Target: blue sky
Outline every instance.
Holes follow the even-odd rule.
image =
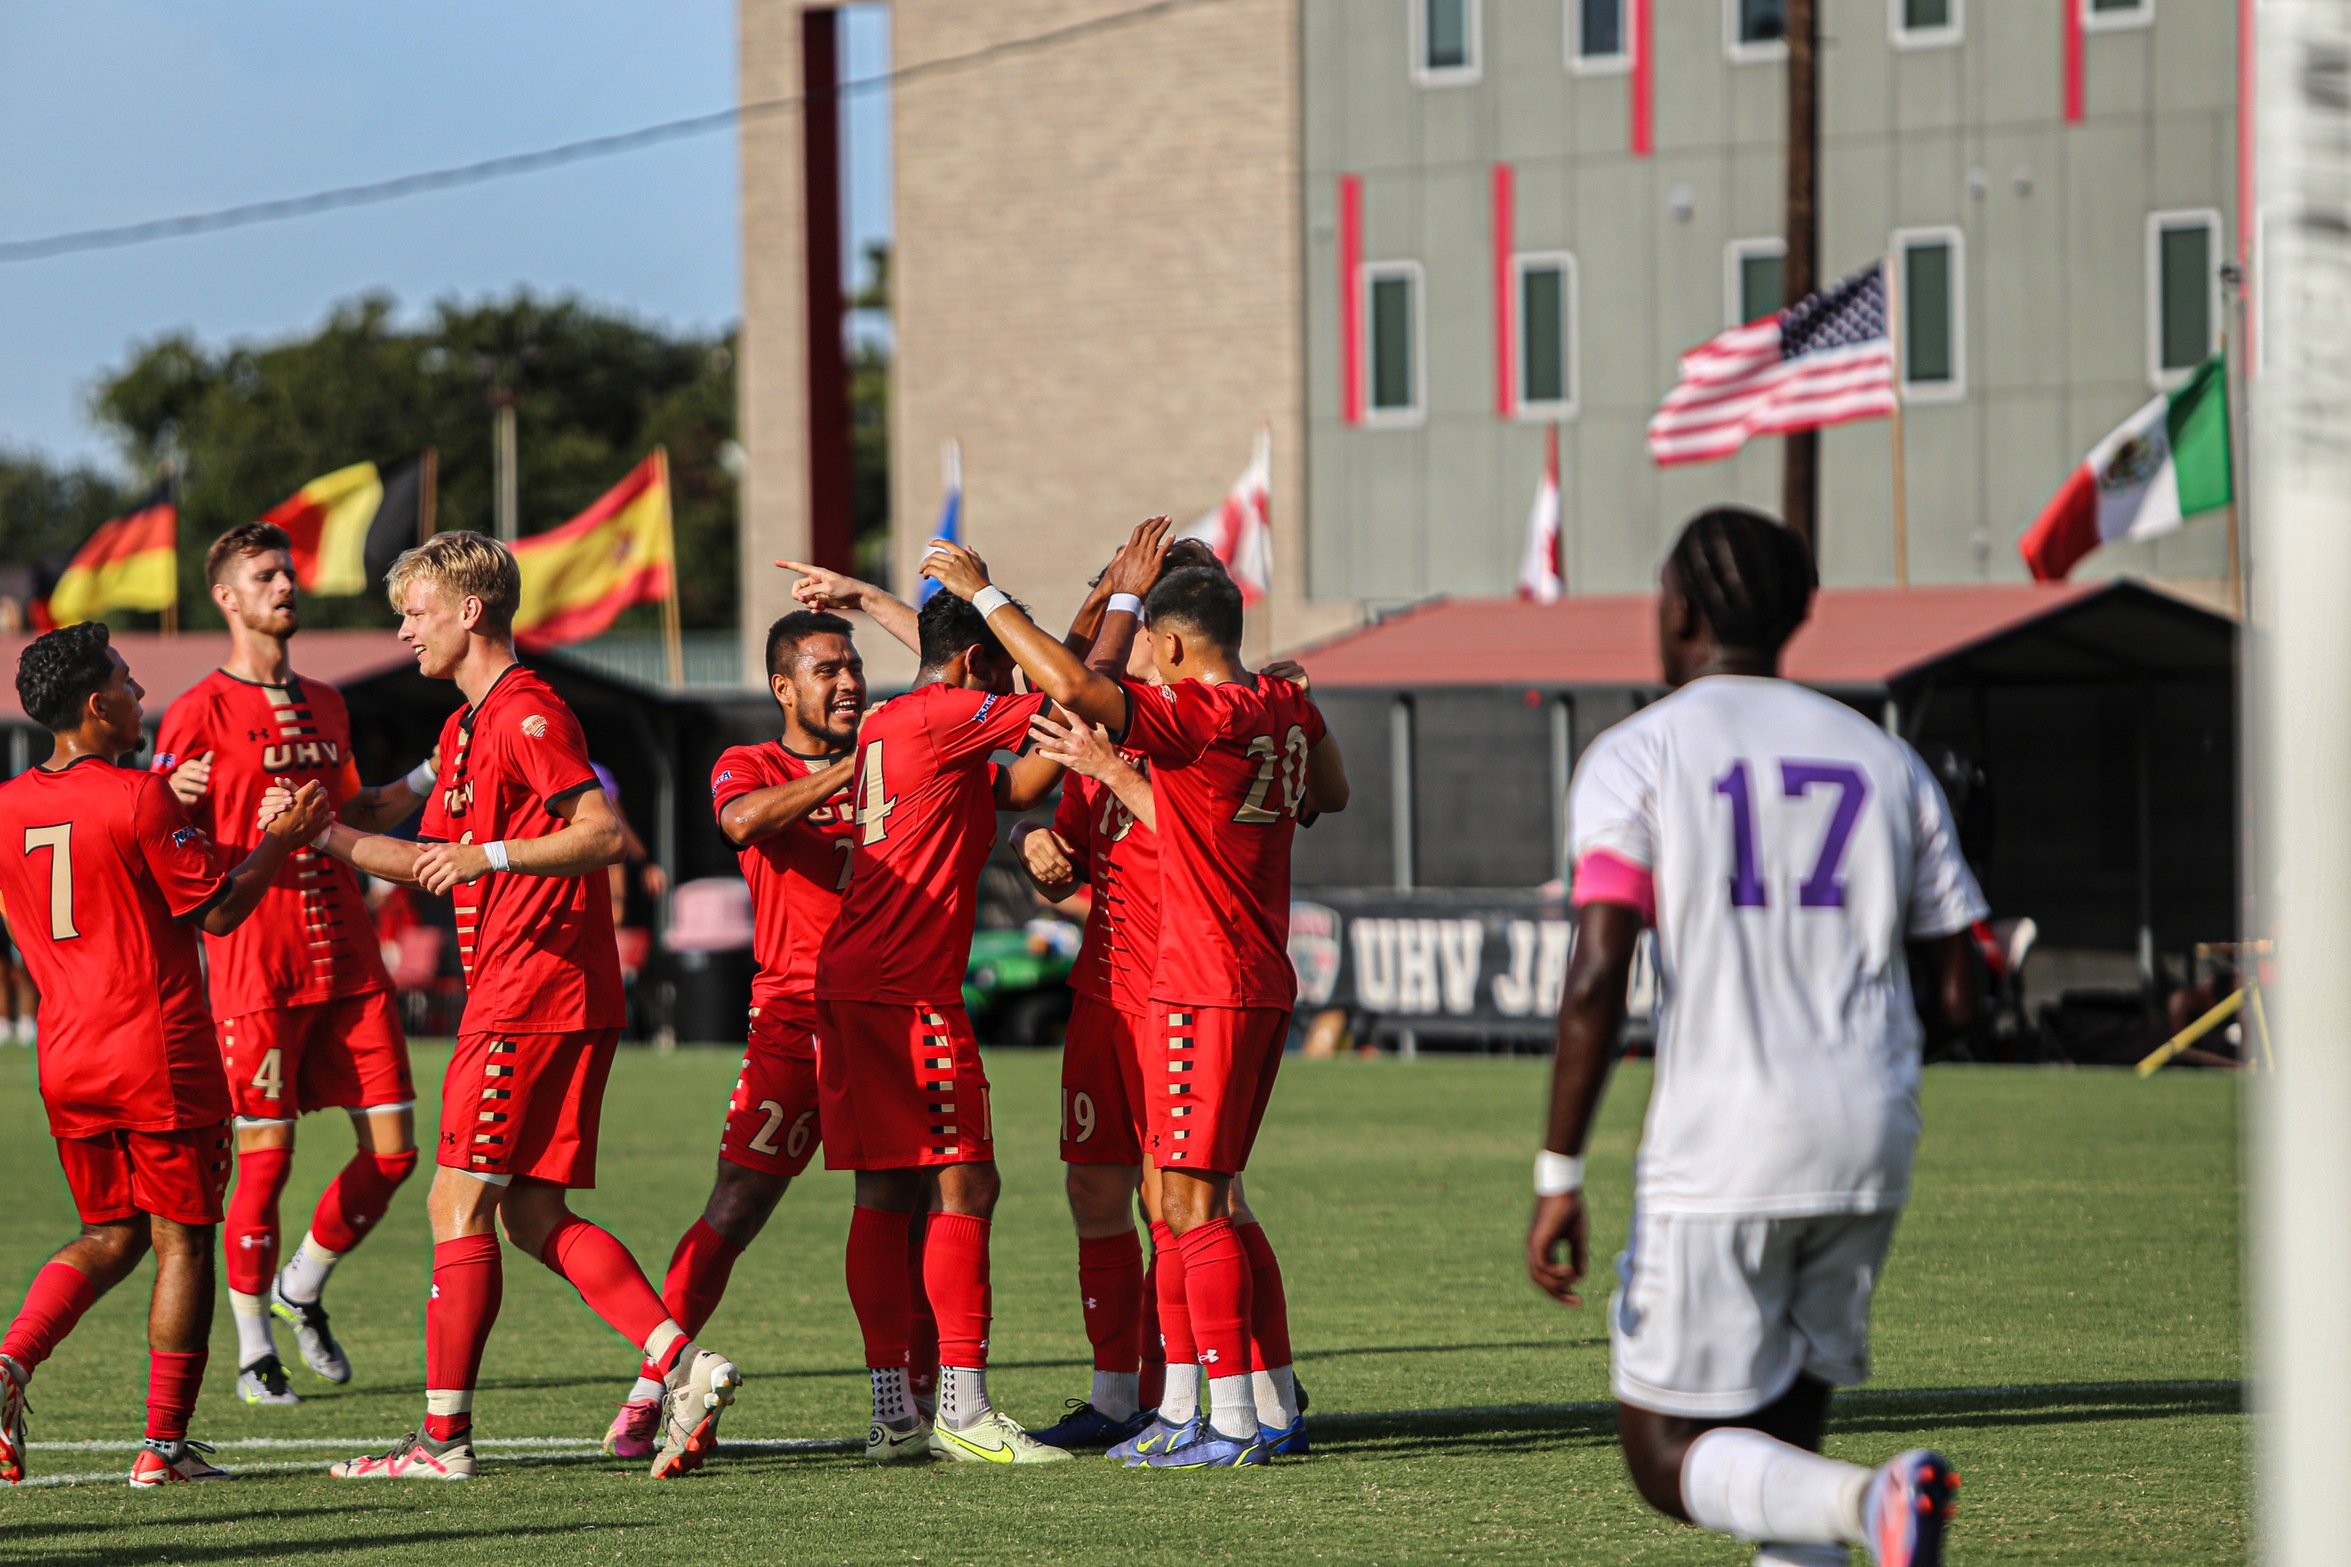
[[[406,0],[398,7],[325,6],[281,0],[198,6],[164,0],[9,0],[0,7],[0,240],[130,222],[408,173],[723,108],[737,96],[733,0],[666,0],[658,7],[607,0]],[[105,461],[112,453],[82,413],[88,384],[138,342],[182,328],[210,341],[295,335],[316,323],[337,299],[386,288],[410,308],[446,295],[568,291],[678,327],[717,328],[740,314],[736,144],[728,133],[457,191],[224,233],[0,267],[0,445]],[[888,99],[874,92],[849,100],[851,249],[888,230]],[[866,4],[848,11],[848,79],[887,70],[886,8]]]

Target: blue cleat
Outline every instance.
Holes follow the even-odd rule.
[[[1261,1429],[1261,1438],[1268,1455],[1281,1457],[1304,1456],[1310,1452],[1309,1436],[1302,1412],[1300,1417],[1289,1425],[1279,1429]]]
[[[1049,1446],[1072,1450],[1110,1448],[1145,1433],[1156,1420],[1155,1411],[1141,1410],[1123,1419],[1109,1417],[1084,1400],[1070,1400],[1067,1405],[1069,1413],[1053,1427],[1033,1433],[1035,1439]]]
[[[1110,1448],[1105,1456],[1124,1462],[1129,1468],[1141,1465],[1150,1453],[1187,1438],[1193,1431],[1204,1427],[1204,1422],[1197,1417],[1181,1425],[1168,1422],[1153,1411],[1149,1422],[1142,1431]]]
[[[1228,1437],[1202,1421],[1196,1421],[1183,1439],[1142,1456],[1140,1462],[1145,1467],[1175,1469],[1256,1466],[1269,1463],[1270,1454],[1261,1434],[1242,1439]]]

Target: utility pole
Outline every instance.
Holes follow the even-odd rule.
[[[1816,290],[1819,228],[1816,182],[1819,139],[1818,95],[1818,0],[1786,0],[1787,88],[1788,118],[1782,304],[1791,304]],[[1783,516],[1817,559],[1818,433],[1810,430],[1783,437]]]

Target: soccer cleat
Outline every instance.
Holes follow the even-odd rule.
[[[1864,1508],[1867,1547],[1877,1567],[1941,1567],[1944,1534],[1955,1507],[1955,1495],[1960,1483],[1947,1458],[1935,1451],[1922,1449],[1903,1453],[1880,1468],[1868,1492]]]
[[[932,1426],[929,1448],[934,1456],[956,1461],[1001,1464],[1030,1464],[1069,1461],[1074,1455],[1063,1449],[1042,1444],[1010,1417],[993,1408],[978,1421],[959,1431],[952,1431],[942,1424]]]
[[[25,1395],[25,1384],[29,1375],[13,1358],[0,1356],[0,1481],[12,1485],[20,1483],[25,1478],[27,1445],[26,1416],[30,1406]]]
[[[657,1449],[655,1439],[661,1421],[662,1403],[659,1399],[632,1399],[623,1403],[604,1436],[602,1446],[607,1455],[620,1459],[649,1460]]]
[[[1269,1457],[1306,1456],[1310,1451],[1310,1441],[1304,1417],[1302,1413],[1299,1418],[1287,1426],[1277,1429],[1261,1428],[1261,1438]]]
[[[236,1383],[236,1392],[245,1404],[256,1407],[298,1405],[303,1401],[290,1388],[286,1372],[278,1355],[267,1354],[240,1368]]]
[[[1141,1456],[1139,1462],[1142,1467],[1174,1469],[1255,1466],[1269,1463],[1270,1454],[1261,1433],[1244,1439],[1225,1436],[1203,1421],[1194,1421],[1181,1441],[1160,1447]]]
[[[310,1370],[326,1381],[340,1385],[351,1381],[351,1369],[342,1349],[330,1329],[328,1315],[319,1301],[300,1303],[289,1300],[282,1291],[282,1272],[273,1278],[270,1294],[270,1313],[293,1329],[299,1353]]]
[[[872,1423],[865,1442],[865,1455],[868,1460],[883,1463],[892,1463],[928,1460],[933,1454],[932,1424],[928,1419],[911,1420],[903,1431],[878,1420]]]
[[[387,1455],[357,1457],[334,1464],[328,1471],[330,1477],[348,1479],[471,1480],[475,1475],[475,1455],[469,1438],[462,1436],[446,1443],[436,1443],[419,1432],[410,1432]]]
[[[1111,1447],[1105,1456],[1122,1461],[1129,1467],[1139,1466],[1148,1454],[1182,1438],[1195,1425],[1200,1423],[1198,1418],[1180,1425],[1168,1421],[1154,1410],[1148,1423],[1135,1435]]]
[[[662,1442],[649,1470],[653,1479],[671,1479],[700,1469],[715,1447],[719,1415],[734,1402],[742,1379],[735,1365],[713,1352],[696,1349],[689,1364],[683,1357],[670,1375],[679,1379],[665,1391],[661,1427]]]
[[[1141,1410],[1123,1419],[1111,1417],[1099,1411],[1087,1400],[1070,1400],[1067,1404],[1069,1413],[1057,1424],[1035,1434],[1035,1440],[1048,1446],[1067,1450],[1110,1448],[1137,1436],[1149,1428],[1155,1418],[1154,1411]]]
[[[168,1441],[150,1438],[143,1443],[135,1458],[127,1483],[136,1489],[187,1482],[227,1480],[235,1477],[231,1473],[210,1463],[205,1456],[215,1450],[208,1444],[182,1439]]]

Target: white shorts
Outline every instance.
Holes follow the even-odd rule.
[[[1833,1385],[1861,1384],[1869,1375],[1869,1317],[1872,1294],[1899,1219],[1899,1212],[1778,1218],[1636,1213],[1627,1249],[1616,1261],[1620,1284],[1611,1305],[1612,1388],[1618,1401],[1672,1416],[1714,1420],[1754,1413],[1778,1401],[1803,1373]]]

